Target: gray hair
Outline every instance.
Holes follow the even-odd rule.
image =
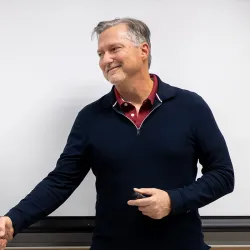
[[[92,38],[95,33],[96,33],[98,37],[102,32],[111,27],[115,26],[119,24],[126,24],[128,28],[128,33],[129,39],[137,45],[138,45],[143,42],[145,42],[149,45],[150,51],[149,50],[148,64],[148,68],[150,68],[152,56],[151,55],[151,46],[150,37],[151,33],[147,25],[143,22],[139,20],[131,18],[118,18],[111,20],[107,21],[103,21],[99,22],[97,26],[93,29]]]

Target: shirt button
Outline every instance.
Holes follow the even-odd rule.
[[[128,103],[124,103],[124,106],[128,106]]]
[[[134,114],[132,112],[131,116],[134,117]]]

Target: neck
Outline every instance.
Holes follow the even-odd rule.
[[[151,79],[149,74],[145,75],[142,75],[131,78],[125,82],[122,83],[117,85],[116,88],[124,100],[133,104],[137,105],[141,105],[145,99],[149,96],[152,90],[153,86],[153,82]]]

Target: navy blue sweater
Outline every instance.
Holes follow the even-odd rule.
[[[122,114],[116,102],[113,89],[106,95],[83,108],[78,114],[71,130],[65,147],[57,162],[55,169],[48,174],[30,193],[6,214],[12,219],[15,231],[15,235],[23,229],[48,215],[61,205],[79,185],[91,168],[96,178],[96,189],[97,193],[96,208],[96,223],[91,250],[131,249],[180,250],[200,250],[209,248],[204,242],[198,209],[233,191],[234,187],[234,173],[227,146],[210,109],[204,100],[200,96],[193,92],[171,86],[161,81],[158,76],[159,85],[156,99],[152,110],[139,129],[126,117]],[[132,198],[133,187],[142,188],[159,188],[168,192],[172,203],[172,210],[170,215],[160,220],[152,219],[144,215],[135,207],[128,206],[127,201]],[[196,180],[198,160],[202,166],[202,177]]]

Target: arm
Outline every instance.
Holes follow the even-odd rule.
[[[203,167],[202,172],[202,177],[198,179],[193,183],[191,185],[173,190],[167,190],[171,200],[171,205],[172,209],[171,214],[176,214],[186,212],[189,210],[195,210],[208,204],[233,191],[234,187],[234,172],[227,146],[223,136],[219,129],[212,113],[209,107],[201,97],[197,96],[198,99],[193,110],[192,111],[194,115],[194,139],[195,141],[197,154],[199,161]]]
[[[57,162],[55,169],[48,174],[31,192],[6,214],[12,221],[15,235],[22,229],[27,227],[43,218],[58,208],[73,192],[77,188],[89,171],[90,168],[88,163],[87,154],[87,140],[86,123],[83,116],[82,111],[78,114],[70,133],[65,147]]]

